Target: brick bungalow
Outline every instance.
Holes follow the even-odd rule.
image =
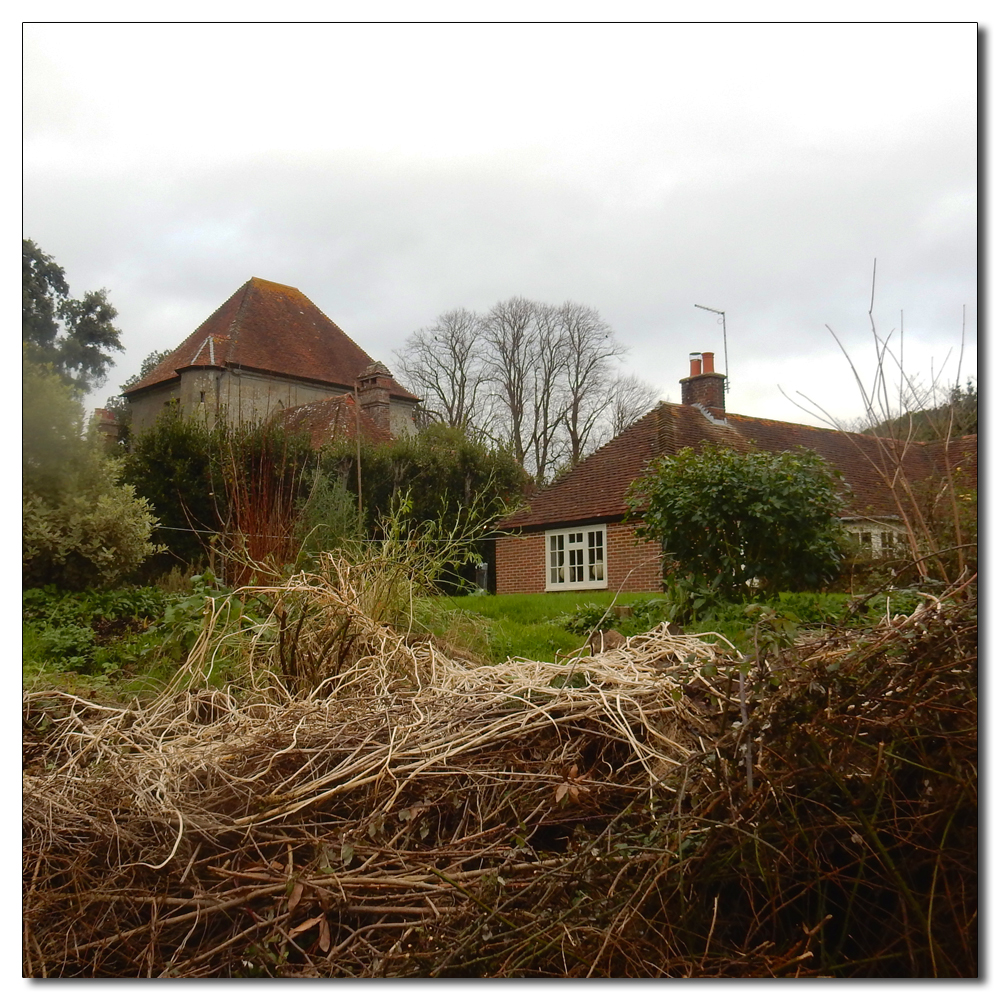
[[[131,407],[133,428],[138,433],[152,425],[167,405],[178,405],[185,416],[203,416],[211,425],[218,419],[259,422],[291,410],[307,409],[287,418],[291,423],[305,423],[312,433],[321,427],[349,429],[360,425],[356,417],[351,418],[355,391],[370,436],[404,436],[415,432],[413,416],[418,398],[397,382],[383,364],[377,363],[298,289],[255,277],[250,279],[144,378],[124,391]]]
[[[526,508],[501,523],[496,546],[496,589],[499,594],[597,590],[655,592],[662,589],[662,554],[659,544],[636,539],[634,522],[626,523],[626,492],[654,458],[678,453],[682,448],[714,444],[744,452],[755,450],[780,452],[803,447],[815,451],[841,472],[852,493],[851,507],[841,514],[848,528],[874,556],[890,554],[905,538],[903,522],[882,472],[891,472],[898,456],[910,482],[924,481],[944,471],[946,461],[975,480],[977,456],[976,435],[952,441],[947,449],[940,443],[895,442],[870,436],[726,413],[724,375],[714,371],[713,353],[692,354],[689,376],[681,380],[682,403],[661,403],[557,481],[534,494]]]

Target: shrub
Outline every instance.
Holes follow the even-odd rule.
[[[132,486],[120,483],[121,464],[105,455],[97,442],[82,436],[82,406],[72,390],[56,373],[42,366],[25,364],[23,377],[24,401],[22,444],[22,571],[25,585],[49,583],[76,590],[90,585],[110,586],[124,579],[157,549],[149,540],[155,519],[146,500],[137,497]]]
[[[301,503],[297,523],[302,555],[313,558],[321,552],[333,551],[343,546],[346,541],[359,538],[359,517],[356,498],[339,480],[330,478],[317,472],[309,496]]]
[[[81,492],[49,500],[30,492],[23,496],[22,568],[24,585],[33,587],[49,582],[72,590],[92,586],[112,586],[124,580],[158,549],[149,541],[155,519],[146,500],[136,497],[134,487],[117,482],[118,471],[113,462],[107,461],[103,475]]]
[[[156,630],[162,619],[166,606],[165,596],[155,588],[125,588],[107,591],[89,590],[74,592],[61,591],[52,585],[25,590],[22,601],[22,613],[25,627],[24,662],[45,663],[61,670],[88,673],[111,670],[137,659],[160,643]]]
[[[681,573],[691,578],[693,586],[709,586],[726,600],[748,599],[757,591],[772,595],[780,590],[815,589],[834,578],[842,557],[845,540],[837,516],[843,508],[842,488],[835,473],[821,457],[810,451],[744,453],[708,445],[697,452],[689,447],[655,461],[646,476],[634,483],[628,498],[631,512],[644,516],[636,535],[660,542],[666,555],[677,563]]]
[[[163,528],[156,533],[155,540],[166,547],[180,562],[197,563],[204,559],[205,547],[200,531],[217,531],[227,515],[227,500],[219,475],[213,475],[213,433],[203,422],[183,419],[177,410],[170,407],[152,427],[134,438],[124,464],[124,480],[135,486],[139,494],[148,498]]]

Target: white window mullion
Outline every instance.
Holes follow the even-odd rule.
[[[546,532],[546,590],[565,590],[606,589],[606,525],[590,525],[579,529],[559,529]]]

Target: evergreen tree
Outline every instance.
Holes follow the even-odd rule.
[[[109,303],[106,289],[88,292],[78,299],[71,298],[63,268],[29,239],[22,239],[22,342],[26,360],[48,366],[68,383],[84,393],[102,385],[112,362],[111,351],[121,351],[120,331],[114,324],[118,311]]]

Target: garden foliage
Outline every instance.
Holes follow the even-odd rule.
[[[690,448],[655,460],[646,476],[634,483],[628,498],[632,514],[643,514],[636,534],[661,542],[666,556],[694,586],[707,586],[726,600],[749,599],[754,593],[818,589],[835,577],[846,543],[836,515],[844,508],[843,487],[834,471],[815,453],[807,451],[777,453],[759,452],[741,453],[710,445],[697,452]]]
[[[106,455],[98,443],[83,436],[83,410],[73,391],[51,367],[25,362],[23,374],[22,507],[22,572],[25,586],[53,584],[74,590],[93,585],[113,586],[135,571],[157,548],[149,539],[155,519],[148,503],[129,485],[121,482],[121,464]]]
[[[470,526],[477,522],[498,519],[521,502],[529,481],[527,474],[510,454],[489,448],[470,439],[461,429],[433,423],[414,437],[403,437],[384,444],[363,443],[360,450],[362,505],[364,509],[365,529],[369,535],[378,532],[378,523],[392,512],[394,503],[401,494],[409,493],[412,503],[408,518],[414,525],[431,521]],[[358,450],[355,442],[339,442],[328,447],[323,460],[323,472],[331,478],[336,477],[356,496]]]
[[[126,479],[151,501],[164,529],[156,536],[181,562],[202,563],[211,550],[258,573],[265,564],[277,571],[357,540],[384,538],[384,524],[401,518],[404,531],[436,523],[443,535],[473,538],[520,502],[528,479],[512,457],[469,440],[460,430],[433,424],[415,436],[380,444],[341,441],[316,451],[306,440],[273,424],[210,427],[169,410],[153,427],[138,437],[126,462]],[[242,568],[219,563],[230,583],[246,582]],[[358,504],[358,460],[360,454],[361,500]]]

